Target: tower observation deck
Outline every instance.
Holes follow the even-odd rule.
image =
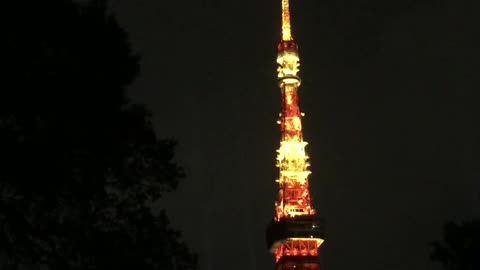
[[[275,256],[276,264],[276,270],[285,270],[302,269],[315,270],[319,269],[318,256],[318,249],[323,241],[323,229],[311,204],[308,177],[310,173],[308,159],[305,149],[307,143],[303,139],[301,118],[303,114],[300,110],[298,102],[298,92],[301,82],[299,75],[299,63],[298,46],[292,36],[290,19],[289,0],[282,0],[282,39],[278,46],[278,52],[276,61],[278,65],[278,84],[281,94],[281,110],[279,122],[281,133],[280,147],[277,151],[277,165],[279,169],[278,186],[278,197],[275,203],[275,215],[266,232],[267,245],[270,251]]]

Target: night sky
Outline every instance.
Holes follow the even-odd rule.
[[[460,220],[479,215],[480,150],[479,103],[480,40],[478,12],[480,5],[478,1],[441,0],[291,0],[293,34],[300,47],[302,85],[300,89],[300,106],[304,114],[304,134],[311,163],[311,191],[315,208],[320,216],[326,219],[326,241],[321,249],[321,269],[418,270],[439,268],[429,260],[430,242],[441,238],[442,225],[449,220]],[[276,122],[280,107],[280,94],[276,82],[275,50],[280,37],[280,0],[246,0],[242,1],[208,0],[163,1],[159,0],[118,0],[111,3],[113,10],[130,35],[133,48],[141,57],[141,75],[129,90],[133,100],[147,104],[152,111],[159,137],[172,137],[179,141],[177,160],[185,167],[187,175],[178,190],[165,198],[173,225],[182,230],[190,247],[200,254],[200,270],[258,270],[273,269],[273,258],[267,253],[264,231],[273,214],[276,191],[275,151],[279,144],[279,130]]]

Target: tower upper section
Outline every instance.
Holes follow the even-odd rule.
[[[308,159],[305,149],[307,143],[303,141],[302,126],[302,115],[298,101],[298,90],[301,83],[300,77],[298,76],[300,61],[298,54],[298,46],[292,37],[291,32],[289,5],[289,0],[282,0],[282,39],[278,46],[278,52],[276,61],[278,65],[277,74],[278,81],[281,92],[282,105],[279,122],[281,130],[281,136],[280,147],[277,151],[277,166],[280,172],[277,182],[279,183],[279,195],[276,204],[276,220],[279,221],[284,218],[308,215],[313,215],[315,212],[310,203],[310,195],[308,181],[308,177],[310,173]]]

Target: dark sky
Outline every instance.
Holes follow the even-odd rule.
[[[478,12],[480,5],[478,1],[441,0],[291,0],[294,37],[300,45],[302,86],[300,90],[301,109],[305,112],[304,129],[313,171],[310,179],[315,209],[327,220],[326,241],[322,249],[322,269],[414,270],[437,269],[429,260],[429,242],[441,237],[442,224],[448,220],[460,220],[479,214],[480,151],[479,102],[480,40]],[[160,137],[175,137],[179,142],[178,159],[187,170],[187,177],[176,192],[165,199],[174,225],[183,230],[185,239],[193,249],[199,252],[201,270],[256,270],[273,269],[273,259],[267,252],[264,240],[264,229],[272,217],[276,188],[275,152],[279,143],[279,130],[275,123],[280,107],[280,96],[276,84],[275,49],[280,36],[280,0],[246,0],[242,1],[208,0],[165,1],[161,0],[118,0],[111,3],[121,23],[129,31],[134,49],[142,56],[141,75],[130,90],[134,100],[147,104],[154,114],[154,122]]]

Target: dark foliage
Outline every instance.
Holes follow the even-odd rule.
[[[431,243],[434,249],[431,258],[435,261],[441,262],[446,270],[468,270],[479,269],[480,265],[480,220],[470,220],[472,221],[465,222],[459,225],[453,222],[447,223],[444,227],[443,243],[437,242]]]
[[[129,103],[124,90],[136,77],[138,70],[138,59],[132,52],[125,32],[107,12],[103,1],[96,1],[81,5],[65,0],[2,1],[1,17],[3,30],[2,50],[3,82],[0,97],[0,269],[196,269],[196,259],[181,240],[179,232],[172,229],[164,212],[152,215],[151,206],[165,192],[174,190],[183,174],[181,168],[173,161],[174,141],[157,139],[151,124],[149,112],[142,106]]]

